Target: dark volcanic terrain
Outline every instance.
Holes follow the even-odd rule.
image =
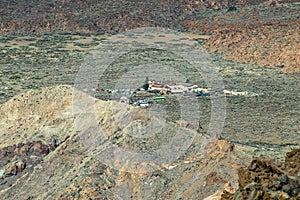
[[[62,33],[115,33],[139,27],[162,27],[182,31],[194,31],[212,34],[206,46],[209,51],[217,51],[226,55],[226,59],[272,67],[281,67],[283,71],[292,72],[299,72],[299,60],[300,56],[299,35],[300,19],[299,21],[300,3],[296,0],[247,1],[241,0],[219,1],[210,0],[206,1],[198,1],[194,0],[188,1],[181,0],[155,1],[151,0],[146,2],[134,1],[98,1],[94,0],[84,1],[39,1],[38,6],[35,1],[4,1],[0,5],[0,31],[4,34],[29,34]]]

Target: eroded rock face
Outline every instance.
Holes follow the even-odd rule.
[[[33,156],[37,156],[41,157],[46,156],[49,152],[49,146],[45,144],[41,141],[36,141],[32,142],[29,142],[25,144],[21,143],[17,144],[19,145],[14,145],[6,147],[2,149],[0,149],[0,166],[5,164],[5,162],[11,159],[16,156],[28,157]]]
[[[0,178],[0,191],[8,188],[13,186],[23,176],[25,176],[33,172],[35,167],[40,164],[41,160],[47,156],[50,152],[49,145],[41,141],[32,141],[34,142],[21,143],[8,146],[4,148],[0,149],[0,168],[2,172]]]
[[[280,23],[276,21],[271,23],[260,23],[253,25],[244,24],[234,25],[229,25],[228,27],[218,28],[216,26],[216,30],[212,36],[205,44],[206,49],[210,52],[215,52],[224,53],[226,59],[238,62],[243,62],[256,64],[261,66],[276,67],[281,70],[287,72],[300,72],[299,63],[299,49],[300,45],[298,41],[299,39],[299,20],[297,21],[292,21]],[[279,38],[276,40],[273,38]]]
[[[26,163],[23,161],[17,161],[13,163],[12,163],[8,170],[6,174],[8,176],[16,175],[21,172],[26,168]]]
[[[225,184],[225,182],[222,176],[216,172],[212,172],[206,176],[206,184],[208,187],[212,186],[216,184]]]
[[[288,175],[295,176],[299,176],[300,170],[300,149],[298,149],[291,152],[288,152],[286,155],[285,162],[283,166],[284,170],[286,170],[288,174]]]
[[[300,148],[291,152],[287,153],[285,163],[277,163],[269,159],[263,158],[257,158],[253,160],[248,168],[240,168],[238,173],[239,177],[239,188],[234,194],[224,191],[221,200],[230,199],[270,199],[293,199],[295,200],[300,198],[300,175],[299,173],[300,169],[299,165],[300,161]]]

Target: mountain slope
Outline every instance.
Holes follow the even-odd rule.
[[[237,166],[245,166],[250,158],[229,142],[213,137],[203,150],[201,143],[204,139],[197,134],[187,151],[171,164],[164,164],[151,171],[142,163],[131,164],[129,159],[129,167],[139,167],[138,173],[131,173],[125,170],[118,170],[104,164],[88,149],[79,133],[74,130],[74,118],[72,111],[73,88],[69,86],[58,86],[39,90],[32,90],[21,94],[1,105],[0,128],[0,199],[60,199],[64,198],[81,199],[115,199],[120,198],[127,199],[131,197],[136,199],[172,199],[181,197],[195,199],[203,198],[222,188],[224,184],[230,182],[233,186],[237,186]],[[139,119],[136,123],[144,124],[143,117],[147,122],[150,118],[145,115],[146,110],[136,109],[114,102],[107,102],[95,100],[96,115],[102,127],[107,127],[112,132],[116,122],[111,119],[117,119],[124,109],[134,113]],[[120,131],[106,133],[112,141],[117,141],[125,148],[128,136]],[[129,146],[136,150],[148,148],[137,140],[137,145]],[[166,142],[169,140],[165,141],[158,141],[148,140],[149,146]],[[104,108],[109,111],[103,113]],[[180,129],[185,132],[190,130]],[[156,166],[155,162],[151,166]]]

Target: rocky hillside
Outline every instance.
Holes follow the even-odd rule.
[[[238,170],[239,177],[238,182],[240,187],[235,189],[228,184],[224,185],[224,191],[218,191],[214,194],[204,199],[207,200],[234,200],[245,199],[262,200],[276,199],[285,200],[289,199],[296,200],[300,198],[300,172],[299,174],[300,148],[287,153],[285,161],[280,163],[273,160],[267,158],[261,157],[254,158],[250,165],[247,167],[243,167]]]
[[[230,0],[222,1],[210,0],[206,1],[200,0],[188,0],[148,1],[144,2],[132,1],[98,1],[94,0],[84,1],[74,1],[65,0],[61,1],[39,1],[38,5],[33,1],[0,1],[0,33],[5,34],[45,34],[62,32],[77,33],[114,33],[139,27],[160,26],[182,31],[194,31],[213,35],[207,42],[206,47],[208,51],[224,54],[225,58],[233,61],[250,63],[270,67],[276,67],[286,72],[299,72],[299,23],[300,3],[296,0],[259,0],[255,1],[243,0]]]
[[[147,170],[144,163],[137,163],[129,166],[138,168],[138,173],[133,173],[121,170],[117,170],[112,166],[104,165],[90,150],[74,127],[74,117],[72,107],[73,88],[69,86],[58,86],[39,90],[33,90],[20,94],[0,106],[0,199],[125,199],[174,199],[178,198],[189,199],[202,199],[223,188],[225,183],[237,187],[237,169],[248,164],[249,157],[231,143],[214,137],[206,144],[204,149],[200,146],[204,138],[200,135],[195,135],[193,142],[183,155],[170,164],[161,163],[161,167],[154,162],[149,164],[154,167],[152,171]],[[135,141],[119,129],[116,121],[129,110],[132,115],[137,116],[132,126],[136,127],[139,124],[148,123],[150,117],[143,112],[147,110],[135,109],[122,104],[99,100],[95,100],[95,111],[99,125],[105,129],[109,140],[123,148],[130,148],[136,151],[144,151],[162,143],[170,142],[164,130],[154,139]],[[181,131],[193,131],[181,127]],[[167,126],[178,128],[174,123]],[[131,164],[129,158],[127,164]]]
[[[300,42],[299,44],[300,38],[299,34],[300,20],[296,21],[289,21],[255,25],[248,25],[231,28],[225,28],[219,31],[215,32],[208,42],[205,44],[207,49],[211,52],[221,52],[225,54],[225,58],[237,62],[252,63],[261,66],[272,67],[276,67],[286,72],[292,73],[300,71]]]
[[[18,0],[8,1],[3,0],[1,4],[0,29],[2,33],[42,33],[57,32],[61,31],[66,32],[117,32],[145,26],[157,26],[168,27],[178,29],[181,25],[181,21],[185,19],[186,15],[207,9],[213,9],[215,10],[236,5],[256,5],[260,3],[266,2],[266,0],[251,1],[249,0],[232,0],[220,1],[210,0],[206,1],[200,0],[179,0],[156,1],[152,0],[143,2],[126,0],[127,1],[100,1],[94,0],[82,1],[84,0],[76,1],[67,0],[57,1],[49,1],[41,0],[38,5],[33,1],[16,1]]]
[[[300,149],[292,151],[286,154],[286,158],[284,163],[276,163],[275,161],[263,158],[258,158],[253,160],[248,168],[243,168],[239,169],[239,189],[235,193],[231,194],[225,190],[221,200],[230,199],[248,199],[249,197],[252,199],[286,199],[295,200],[300,199]]]
[[[275,4],[271,6],[267,4],[262,4],[254,6],[236,7],[232,7],[225,10],[219,10],[212,13],[208,11],[204,14],[213,16],[206,18],[205,15],[197,14],[183,21],[183,26],[189,30],[195,30],[201,32],[210,32],[211,36],[205,44],[206,49],[210,52],[215,52],[222,53],[226,59],[238,62],[255,64],[261,66],[277,68],[283,71],[291,73],[295,72],[299,72],[300,68],[300,41],[299,31],[300,23],[299,17],[300,9],[300,3],[292,4]],[[201,17],[204,19],[199,19]]]

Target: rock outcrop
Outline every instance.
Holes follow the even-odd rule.
[[[300,156],[300,148],[291,152],[287,153],[285,163],[276,163],[275,161],[265,158],[256,158],[253,160],[248,168],[240,168],[238,173],[239,177],[239,189],[235,193],[231,193],[225,190],[223,194],[221,200],[230,199],[261,199],[265,200],[270,199],[291,199],[293,200],[300,199]]]

